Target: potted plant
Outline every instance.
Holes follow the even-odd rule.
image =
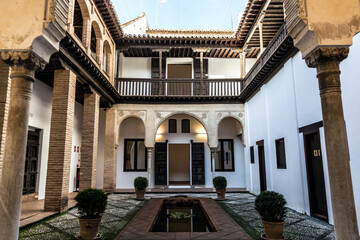
[[[134,181],[134,185],[136,194],[136,199],[139,200],[144,200],[145,189],[148,187],[148,179],[145,177],[136,177]]]
[[[74,199],[77,201],[76,207],[78,208],[80,228],[80,239],[95,239],[97,236],[102,216],[106,208],[107,200],[107,195],[103,191],[96,189],[92,188],[88,188],[79,192]]]
[[[225,194],[227,185],[227,181],[225,177],[221,176],[218,176],[213,179],[213,184],[216,190],[218,196],[218,200],[225,200]]]
[[[265,239],[283,239],[284,221],[287,210],[285,206],[287,202],[286,201],[283,195],[273,191],[264,191],[256,197],[255,204],[255,209],[261,217],[262,221],[265,231]]]

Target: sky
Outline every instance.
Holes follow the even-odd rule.
[[[244,11],[247,1],[248,0],[112,0],[113,6],[114,6],[121,24],[122,24],[141,15],[141,12],[145,12],[147,17],[150,28],[181,29],[236,29],[238,25],[238,13]]]

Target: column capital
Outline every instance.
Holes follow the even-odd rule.
[[[40,57],[33,52],[31,51],[2,51],[1,53],[1,57],[4,62],[11,66],[22,65],[27,69],[33,71],[40,71],[44,69],[46,64],[46,62]]]
[[[329,61],[335,61],[340,62],[346,58],[347,58],[349,52],[349,48],[347,47],[319,47],[312,52],[306,56],[305,60],[308,67],[314,68],[318,67],[321,63]]]

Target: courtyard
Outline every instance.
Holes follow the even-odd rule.
[[[210,198],[216,199],[216,193],[183,193],[179,194],[171,193],[147,193],[145,197],[146,201],[139,201],[135,200],[135,194],[130,194],[123,193],[109,195],[107,207],[102,220],[100,228],[101,239],[118,239],[117,237],[148,200],[152,198],[161,198],[179,195],[186,195],[187,197]],[[79,233],[79,225],[77,217],[77,208],[73,208],[62,214],[54,215],[48,218],[21,228],[20,232],[19,239],[29,240],[42,239],[76,239]],[[263,231],[261,220],[254,208],[254,204],[255,196],[248,193],[226,193],[226,201],[217,202],[246,233],[253,239],[261,239],[261,235]],[[297,212],[289,209],[287,214],[284,235],[286,239],[302,240],[311,239],[335,239],[333,226],[317,219]],[[204,233],[193,239],[210,239],[205,235],[208,233]],[[135,235],[132,239],[140,239],[140,236]]]

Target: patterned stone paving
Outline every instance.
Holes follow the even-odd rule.
[[[109,196],[108,205],[100,227],[100,233],[103,239],[114,239],[144,204],[143,201],[134,200],[135,194],[115,194]],[[25,228],[20,231],[20,239],[32,240],[63,239],[75,239],[79,232],[79,226],[76,209],[72,209],[67,212],[45,220]],[[226,193],[227,200],[219,203],[247,233],[255,239],[259,239],[263,231],[261,221],[258,215],[254,209],[254,202],[255,198],[253,195],[244,193]],[[325,240],[335,239],[334,235],[333,226],[308,216],[289,210],[287,216],[284,235],[286,239],[302,240],[327,239]],[[199,193],[183,194],[178,195],[186,195],[190,197],[210,197],[216,199],[216,193]],[[147,193],[145,198],[159,198],[173,196],[178,194],[171,194],[159,193],[155,194]]]

